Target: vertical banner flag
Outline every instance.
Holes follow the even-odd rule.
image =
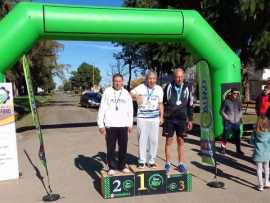
[[[17,152],[16,133],[15,122],[14,107],[13,98],[12,83],[0,83],[0,181],[5,180],[16,179],[19,177],[18,162]]]
[[[200,142],[202,157],[202,162],[213,166],[215,165],[214,154],[214,144],[215,140],[213,124],[212,103],[211,81],[208,64],[204,61],[199,61],[196,66],[200,70],[198,71],[199,75],[199,82],[200,104],[200,120],[201,138]]]
[[[27,56],[23,56],[22,59],[23,68],[26,82],[29,100],[30,105],[32,114],[33,121],[36,128],[39,141],[40,144],[38,156],[42,163],[45,168],[48,177],[49,179],[48,173],[47,162],[44,147],[43,135],[41,130],[39,118],[36,104],[35,99],[32,83],[31,78],[29,67],[29,63],[27,58],[25,57]]]

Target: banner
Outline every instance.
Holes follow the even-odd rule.
[[[17,152],[16,133],[15,122],[14,107],[13,98],[12,83],[0,83],[0,180],[5,180],[16,179],[19,177],[18,162]]]
[[[45,168],[48,177],[48,173],[47,162],[44,147],[43,135],[41,130],[39,118],[36,104],[35,99],[32,83],[29,66],[29,63],[26,57],[27,56],[23,56],[22,61],[25,78],[26,82],[29,100],[30,105],[32,114],[33,121],[37,131],[37,135],[39,140],[40,145],[38,154],[40,159],[42,163]]]
[[[204,61],[199,61],[196,66],[200,70],[198,71],[199,75],[199,82],[200,104],[200,117],[201,137],[200,144],[201,148],[202,158],[202,162],[211,165],[215,166],[214,153],[214,144],[215,140],[213,123],[212,104],[212,103],[211,81],[208,64]]]

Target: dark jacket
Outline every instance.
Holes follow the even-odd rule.
[[[175,84],[176,83],[172,82],[165,87],[164,92],[164,96],[163,100],[165,109],[164,110],[164,118],[168,120],[172,120],[177,121],[179,120],[192,121],[193,113],[193,97],[190,85],[186,82],[183,83],[183,86],[182,91],[180,97],[181,105],[176,105],[177,99],[177,93],[175,89]]]
[[[234,100],[226,99],[223,103],[221,109],[221,113],[224,121],[227,121],[234,124],[239,124],[241,120],[242,114],[240,101],[238,100]]]

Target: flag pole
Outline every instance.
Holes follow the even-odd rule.
[[[34,92],[32,84],[31,76],[29,66],[29,62],[26,56],[24,55],[23,54],[22,61],[23,69],[26,83],[29,100],[29,102],[32,114],[33,121],[36,128],[39,141],[40,144],[39,151],[38,155],[41,162],[45,169],[47,177],[47,182],[49,190],[49,192],[46,188],[47,195],[43,196],[43,201],[55,201],[59,199],[61,195],[57,194],[53,194],[50,184],[49,171],[48,169],[46,156],[42,131],[41,129],[39,117],[35,100]]]

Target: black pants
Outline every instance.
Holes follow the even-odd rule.
[[[116,168],[113,164],[115,152],[116,144],[117,141],[118,143],[118,169],[121,170],[125,168],[126,162],[128,138],[128,128],[126,127],[109,127],[111,128],[106,128],[106,134],[107,154],[107,162],[110,169],[116,169]]]

